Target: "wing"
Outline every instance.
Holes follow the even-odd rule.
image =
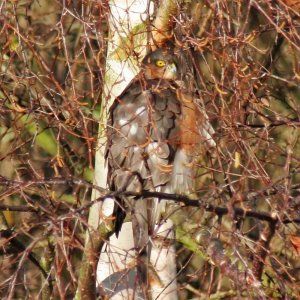
[[[172,175],[172,164],[180,142],[179,124],[181,113],[181,107],[176,95],[176,89],[170,82],[162,80],[149,80],[145,82],[135,79],[115,101],[111,108],[107,129],[108,145],[106,154],[108,163],[108,184],[111,190],[125,189],[136,192],[143,190],[155,191],[164,187],[170,182]],[[148,223],[154,223],[152,213],[154,204],[152,200],[130,201],[126,199],[121,199],[121,205],[125,207],[125,211],[131,211],[134,216],[133,220],[136,233],[136,244],[145,244],[145,231],[149,232]],[[118,209],[116,219],[116,231],[119,230],[124,218],[124,210]]]
[[[213,139],[214,130],[209,121],[204,108],[198,104],[198,100],[193,93],[187,90],[182,82],[177,82],[178,86],[176,92],[177,101],[180,103],[181,109],[181,115],[179,125],[180,142],[173,161],[172,177],[165,190],[167,192],[181,194],[189,194],[194,193],[195,183],[196,179],[197,163],[200,155],[209,148],[215,147],[216,145]]]
[[[138,192],[144,190],[186,194],[193,189],[195,179],[193,162],[199,150],[203,145],[201,123],[205,122],[205,115],[198,109],[191,96],[187,93],[180,91],[180,87],[174,81],[154,80],[143,81],[137,77],[115,101],[111,108],[107,129],[108,146],[106,152],[106,157],[108,164],[108,184],[111,190],[124,190]],[[149,251],[147,254],[147,246],[158,217],[166,201],[160,202],[156,199],[134,199],[119,197],[116,213],[116,235],[120,230],[126,214],[131,212],[135,247],[139,254],[140,262],[137,267],[144,283],[148,282],[147,273],[143,268],[148,266]]]
[[[115,101],[111,108],[107,131],[108,139],[107,157],[108,165],[108,183],[111,190],[123,189],[136,192],[143,190],[158,191],[163,191],[171,193],[187,194],[193,190],[195,178],[193,162],[205,144],[211,147],[215,145],[211,136],[214,132],[208,121],[206,113],[197,104],[191,93],[173,81],[163,80],[155,80],[141,81],[138,76]],[[149,213],[142,216],[143,222],[153,224],[157,216],[157,203],[152,201],[148,208]],[[119,209],[116,218],[116,228],[118,232],[128,209]],[[129,207],[129,211],[133,211],[134,207],[132,203],[122,199],[121,204]]]

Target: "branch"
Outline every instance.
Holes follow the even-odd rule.
[[[71,208],[70,213],[75,214],[79,214],[88,209],[97,203],[101,202],[109,198],[114,198],[122,196],[129,197],[133,197],[137,199],[144,198],[157,198],[162,201],[171,200],[184,206],[199,207],[209,212],[213,212],[220,217],[229,213],[229,208],[216,206],[208,203],[220,195],[218,194],[209,194],[197,199],[192,199],[184,195],[173,194],[158,192],[143,191],[139,192],[130,192],[125,190],[126,187],[120,190],[113,192],[108,191],[108,190],[74,177],[70,177],[64,178],[60,177],[49,179],[25,181],[10,181],[1,176],[0,185],[10,187],[10,186],[18,190],[22,187],[28,187],[34,185],[53,185],[64,184],[85,186],[85,187],[94,189],[101,193],[102,195],[94,200],[76,209]],[[233,208],[234,216],[243,217],[252,217],[262,221],[264,221],[275,224],[280,220],[274,213],[261,212],[239,208]],[[40,212],[39,208],[23,205],[10,205],[0,204],[0,211],[9,211],[32,212],[36,213]],[[260,196],[270,196],[282,192],[282,189],[280,185],[274,186],[262,191],[248,193],[245,198],[248,200]],[[300,223],[300,219],[292,219],[288,218],[280,219],[283,224]],[[291,186],[292,191],[299,188],[299,184]],[[65,214],[60,217],[65,217]]]
[[[25,205],[10,205],[0,204],[0,211],[7,211],[24,212],[31,212],[38,213],[40,209]]]
[[[212,212],[216,214],[220,217],[227,214],[232,211],[227,208],[215,206],[207,203],[212,197],[216,198],[211,195],[204,197],[196,199],[192,199],[184,195],[172,194],[157,192],[142,191],[138,193],[137,192],[119,191],[109,193],[96,199],[96,200],[85,205],[80,208],[74,210],[73,213],[80,213],[84,210],[94,205],[95,203],[104,201],[107,198],[116,198],[121,196],[130,197],[134,197],[135,199],[144,198],[157,198],[161,201],[171,200],[178,203],[183,204],[183,206],[198,207],[203,209],[208,212]],[[234,216],[245,217],[251,217],[274,224],[280,221],[285,224],[292,223],[300,223],[300,219],[291,219],[287,218],[283,219],[279,219],[274,213],[260,212],[239,208],[233,208]]]
[[[49,283],[51,282],[51,278],[49,281],[49,276],[40,263],[31,252],[28,251],[28,250],[23,244],[17,237],[16,234],[13,234],[13,231],[9,229],[5,230],[1,230],[0,233],[0,237],[9,240],[11,246],[15,248],[16,251],[14,251],[14,249],[8,249],[8,251],[12,251],[14,253],[20,253],[25,251],[29,252],[27,254],[28,259],[40,270],[45,279],[46,279],[50,282]]]
[[[153,23],[154,28],[155,28],[153,32],[152,32],[154,43],[155,44],[159,47],[160,47],[164,44],[166,40],[170,39],[171,35],[171,31],[173,26],[172,21],[172,17],[176,15],[178,12],[178,8],[179,8],[182,1],[166,0],[168,1],[161,1],[159,7],[157,11],[156,17]]]

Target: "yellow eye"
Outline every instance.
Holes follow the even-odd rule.
[[[164,67],[166,65],[165,61],[161,60],[157,60],[156,62],[156,66],[160,67]]]

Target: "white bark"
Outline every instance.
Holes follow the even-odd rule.
[[[147,19],[147,0],[132,0],[128,1],[120,0],[110,1],[110,8],[111,14],[109,18],[110,34],[108,45],[104,95],[106,106],[103,110],[102,124],[100,124],[99,149],[97,152],[96,165],[96,183],[102,187],[106,188],[107,169],[104,162],[103,148],[105,148],[106,138],[103,134],[109,108],[115,97],[121,93],[138,71],[138,61],[131,59],[126,55],[129,51],[127,43],[123,43],[130,34],[133,27],[141,23],[141,18]],[[97,267],[97,283],[101,285],[108,294],[110,299],[130,299],[134,295],[138,299],[134,284],[134,280],[135,275],[128,271],[129,266],[133,264],[135,252],[131,250],[134,246],[133,239],[132,227],[131,223],[127,222],[123,226],[118,239],[114,234],[103,249]],[[111,217],[115,205],[113,199],[106,199],[103,204],[100,204],[95,213],[99,216]],[[146,35],[139,39],[140,45],[133,46],[141,46],[146,45]],[[145,53],[146,48],[140,50]],[[95,191],[94,200],[97,196]],[[98,222],[101,222],[101,218],[99,218]]]

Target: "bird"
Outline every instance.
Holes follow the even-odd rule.
[[[145,56],[141,63],[141,70],[125,89],[114,101],[110,109],[107,125],[107,138],[106,159],[108,166],[108,174],[107,178],[108,186],[111,191],[124,191],[141,193],[145,191],[181,194],[188,194],[193,192],[196,178],[196,158],[203,145],[203,141],[214,144],[212,136],[214,132],[213,128],[208,124],[208,118],[205,112],[197,104],[192,93],[186,88],[180,78],[180,70],[177,58],[173,50],[166,48],[158,48]],[[142,256],[148,254],[150,241],[166,203],[155,198],[148,199],[118,196],[116,198],[117,203],[115,213],[115,233],[118,234],[127,215],[131,215],[134,237],[135,250]],[[143,274],[145,282],[148,279]]]

